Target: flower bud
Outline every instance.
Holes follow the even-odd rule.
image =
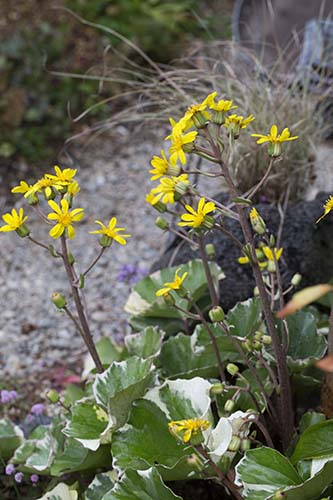
[[[60,397],[58,392],[56,390],[52,389],[48,391],[46,395],[47,399],[53,404],[55,404],[59,401]]]
[[[251,441],[248,439],[243,439],[242,438],[240,447],[243,452],[244,452],[248,451],[251,447]]]
[[[204,468],[203,464],[200,458],[196,454],[192,454],[187,457],[187,463],[191,468],[195,469],[199,472],[201,472]]]
[[[207,256],[209,260],[213,260],[215,257],[216,256],[215,247],[212,243],[208,243],[207,245],[206,243],[205,249]]]
[[[270,260],[269,260],[267,264],[267,268],[268,272],[273,273],[276,271],[276,266],[274,261]]]
[[[257,330],[254,334],[254,339],[260,341],[262,339],[263,333]]]
[[[256,297],[258,297],[260,295],[259,288],[256,286],[253,291],[253,295]]]
[[[233,435],[229,444],[228,449],[228,450],[232,452],[236,452],[239,450],[241,443],[241,439],[239,436]]]
[[[243,344],[244,348],[249,352],[252,352],[253,348],[253,345],[250,339],[246,339],[244,343]]]
[[[234,376],[239,372],[239,370],[238,366],[232,363],[228,363],[226,367],[227,372],[231,375]]]
[[[261,340],[263,344],[267,345],[271,345],[272,341],[272,340],[271,336],[267,335],[263,335]]]
[[[220,322],[224,320],[225,314],[221,306],[216,306],[211,309],[210,310],[208,314],[211,321],[214,322]]]
[[[169,225],[167,221],[167,220],[160,216],[155,219],[155,225],[161,229],[164,230],[168,229]]]
[[[261,235],[265,234],[266,230],[266,226],[264,221],[258,212],[254,207],[250,212],[250,221],[253,229],[257,234]]]
[[[261,348],[262,346],[260,341],[258,340],[253,340],[252,342],[252,346],[254,350],[258,351],[262,349]]]
[[[298,273],[297,273],[292,277],[291,282],[291,284],[296,287],[297,286],[299,285],[302,279],[302,275]]]
[[[210,394],[211,396],[218,395],[222,394],[224,390],[224,385],[221,383],[215,383],[217,384],[213,384],[210,389]]]
[[[68,259],[69,263],[71,266],[75,263],[75,259],[72,253],[70,252],[68,252]]]
[[[15,230],[15,231],[19,236],[23,238],[29,235],[30,234],[30,230],[28,228],[25,224],[22,224],[22,225]]]
[[[58,309],[62,309],[66,306],[67,302],[65,297],[60,293],[56,292],[55,291],[52,295],[52,301],[54,304]]]
[[[229,399],[230,400],[227,400],[224,406],[224,410],[227,412],[231,412],[234,408],[235,406],[235,402],[233,400]]]
[[[272,248],[274,248],[276,243],[275,242],[275,238],[273,234],[271,234],[270,237],[269,242],[269,246]]]

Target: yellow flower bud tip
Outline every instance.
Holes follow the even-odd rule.
[[[264,221],[258,212],[255,208],[252,208],[250,212],[250,221],[253,229],[257,234],[262,235],[266,232],[266,226]]]
[[[59,309],[63,309],[67,304],[66,298],[60,293],[56,292],[55,291],[52,295],[52,301],[57,308]]]

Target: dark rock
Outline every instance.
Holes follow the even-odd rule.
[[[315,200],[300,202],[290,205],[287,209],[282,232],[281,245],[284,250],[280,263],[281,273],[286,287],[292,277],[296,272],[302,275],[301,287],[328,282],[333,276],[333,217],[331,213],[318,224],[314,223],[323,212],[322,207],[329,195],[321,193]],[[248,265],[241,265],[236,261],[241,254],[237,246],[221,232],[215,232],[205,236],[205,243],[211,242],[215,245],[216,253],[216,260],[226,274],[226,278],[220,282],[221,305],[226,309],[230,309],[236,302],[244,300],[253,295],[253,289],[255,285],[251,270]],[[179,245],[181,241],[177,236],[169,246],[164,254],[152,267],[152,271],[168,267],[172,258],[172,265],[177,265],[199,257],[198,253],[191,250],[188,245]],[[277,235],[281,219],[277,207],[266,204],[258,204],[256,207],[264,219],[269,230],[272,234]],[[225,218],[225,227],[244,243],[242,233],[238,222],[229,218]],[[222,200],[224,196],[216,198]],[[178,245],[180,250],[175,251]]]

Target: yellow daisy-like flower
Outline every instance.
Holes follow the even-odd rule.
[[[183,121],[185,125],[185,129],[189,127],[194,125],[199,127],[205,124],[210,118],[210,113],[206,109],[209,104],[214,98],[217,94],[217,92],[213,92],[206,97],[201,103],[191,105],[187,110],[181,121]]]
[[[118,243],[122,245],[126,245],[127,241],[124,239],[132,236],[129,234],[121,234],[123,235],[117,234],[121,231],[125,231],[125,228],[120,227],[116,228],[117,221],[117,217],[112,217],[106,227],[100,220],[95,220],[95,223],[100,225],[101,229],[93,231],[90,231],[90,234],[100,234],[110,239],[110,244],[114,239]],[[109,246],[108,244],[104,246]]]
[[[232,100],[224,100],[222,99],[215,102],[215,100],[211,100],[209,104],[209,108],[215,111],[221,112],[224,113],[237,108],[237,107],[238,106],[234,105]]]
[[[170,179],[165,177],[160,180],[160,184],[156,187],[151,190],[151,193],[155,195],[155,197],[151,203],[153,205],[160,200],[164,203],[168,203],[173,204],[175,201],[175,193],[183,194],[189,184],[188,176],[187,174],[183,174],[177,177],[172,176]]]
[[[43,178],[39,180],[34,184],[31,187],[24,195],[24,197],[29,198],[29,196],[36,194],[37,192],[41,192],[44,191],[45,196],[47,199],[53,196],[54,194],[54,189],[59,190],[63,188],[63,185],[57,181],[44,176]]]
[[[188,272],[184,272],[182,276],[179,276],[179,272],[181,268],[178,268],[175,273],[174,281],[172,282],[168,282],[164,283],[164,287],[156,291],[156,296],[162,296],[169,293],[170,291],[175,290],[180,290],[182,286],[183,282],[188,274]]]
[[[257,140],[257,144],[262,144],[268,142],[272,144],[281,143],[287,141],[295,140],[299,138],[296,136],[291,137],[290,132],[288,128],[284,128],[281,134],[278,134],[278,129],[276,125],[272,125],[271,130],[270,128],[270,133],[266,135],[258,134],[251,134],[252,137],[260,138]]]
[[[229,129],[236,127],[239,129],[243,129],[247,127],[255,118],[253,115],[250,115],[246,118],[240,115],[235,114],[229,115],[231,116],[226,117],[224,125]]]
[[[52,238],[56,239],[62,236],[65,231],[67,231],[68,237],[73,240],[75,233],[74,228],[72,224],[79,221],[83,218],[84,214],[84,210],[81,208],[77,208],[69,212],[69,205],[67,199],[62,199],[60,202],[60,206],[52,200],[48,202],[50,207],[55,211],[47,215],[48,219],[57,221],[57,224],[51,229],[49,233]]]
[[[66,168],[62,170],[61,170],[59,166],[54,166],[55,174],[55,175],[50,174],[46,174],[46,177],[60,183],[68,184],[68,183],[72,182],[73,178],[76,174],[78,169],[74,169]]]
[[[7,224],[5,225],[0,227],[0,231],[3,232],[17,231],[18,230],[23,226],[25,222],[28,218],[28,216],[26,216],[25,217],[23,208],[20,208],[18,213],[15,209],[12,209],[11,213],[7,213],[3,215],[2,216],[3,221]]]
[[[192,437],[205,430],[210,426],[210,421],[200,418],[192,418],[194,419],[189,419],[176,421],[172,421],[168,423],[169,430],[177,434],[181,433],[183,442],[186,443],[190,441]]]
[[[316,223],[317,223],[321,220],[333,210],[333,196],[330,196],[326,201],[324,205],[323,206],[324,210],[324,214],[320,217],[317,219]]]
[[[184,206],[189,213],[182,214],[181,218],[183,222],[178,223],[179,226],[187,226],[191,227],[196,228],[203,226],[207,220],[207,214],[208,214],[216,209],[215,203],[211,202],[205,202],[205,197],[201,197],[198,203],[197,212],[189,205]],[[214,224],[214,220],[208,221]]]
[[[172,131],[170,135],[166,137],[166,140],[171,139],[171,145],[169,149],[170,157],[170,161],[174,166],[178,160],[184,165],[186,164],[186,158],[184,150],[190,147],[186,145],[189,145],[194,142],[198,133],[197,131],[193,131],[183,134],[185,123],[181,121],[177,123],[173,122],[170,123],[174,123]]]
[[[149,171],[152,175],[151,180],[156,180],[165,175],[178,176],[181,170],[179,166],[175,163],[171,163],[166,157],[165,152],[161,149],[161,157],[154,155],[151,164],[154,168]]]
[[[13,193],[17,193],[24,194],[29,191],[32,187],[32,185],[30,185],[26,182],[21,180],[19,185],[12,188],[11,191]]]

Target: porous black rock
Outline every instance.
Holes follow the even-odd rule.
[[[320,193],[315,200],[298,202],[289,205],[286,211],[282,232],[281,243],[283,250],[280,266],[284,284],[288,284],[295,273],[300,273],[302,277],[301,287],[328,282],[333,276],[333,214],[329,214],[318,224],[314,223],[323,212],[323,205],[330,194]],[[221,305],[227,310],[234,306],[238,301],[244,300],[253,295],[254,279],[249,265],[240,265],[237,260],[241,255],[239,248],[224,234],[218,231],[205,235],[205,243],[213,243],[216,251],[216,260],[226,274],[226,278],[220,282]],[[153,264],[152,271],[164,268],[170,265],[178,265],[199,257],[199,253],[193,250],[186,244],[180,245],[182,239],[178,237],[173,239],[160,259]],[[276,236],[279,229],[281,218],[278,207],[267,204],[256,204],[256,208],[265,221],[270,232]],[[239,223],[235,219],[225,218],[224,225],[230,231],[240,240],[244,241]],[[226,203],[225,195],[220,195],[215,198]]]

